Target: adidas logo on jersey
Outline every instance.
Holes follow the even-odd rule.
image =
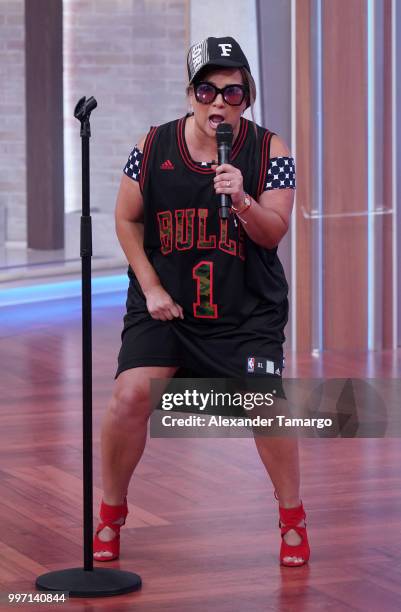
[[[160,169],[165,170],[174,170],[175,168],[175,167],[172,162],[168,159],[160,165]]]

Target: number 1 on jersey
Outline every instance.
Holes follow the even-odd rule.
[[[195,279],[197,284],[197,301],[193,305],[193,309],[194,317],[199,318],[218,318],[218,313],[217,304],[213,304],[213,262],[201,261],[193,268],[193,279]]]

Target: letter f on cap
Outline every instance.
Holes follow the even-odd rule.
[[[221,56],[226,57],[226,56],[230,56],[232,48],[232,44],[228,43],[222,43],[217,45],[222,49]]]

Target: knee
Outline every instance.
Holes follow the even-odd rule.
[[[129,420],[146,420],[150,413],[150,395],[149,391],[144,384],[138,383],[133,385],[117,385],[113,393],[109,408],[112,418],[116,421],[125,423]]]

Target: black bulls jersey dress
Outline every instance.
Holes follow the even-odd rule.
[[[192,372],[194,376],[229,377],[282,376],[284,329],[288,319],[288,286],[276,248],[269,250],[256,245],[247,235],[239,221],[232,214],[228,220],[220,220],[218,210],[218,198],[213,189],[214,170],[202,166],[191,158],[185,139],[185,117],[150,129],[144,145],[140,182],[144,203],[144,249],[164,288],[184,310],[184,320],[162,321],[152,319],[147,310],[145,298],[132,269],[128,268],[129,284],[121,346],[116,377],[123,371],[138,366],[179,366]],[[232,148],[231,163],[242,171],[245,190],[257,200],[263,190],[263,182],[269,162],[271,132],[241,117],[240,129]]]

